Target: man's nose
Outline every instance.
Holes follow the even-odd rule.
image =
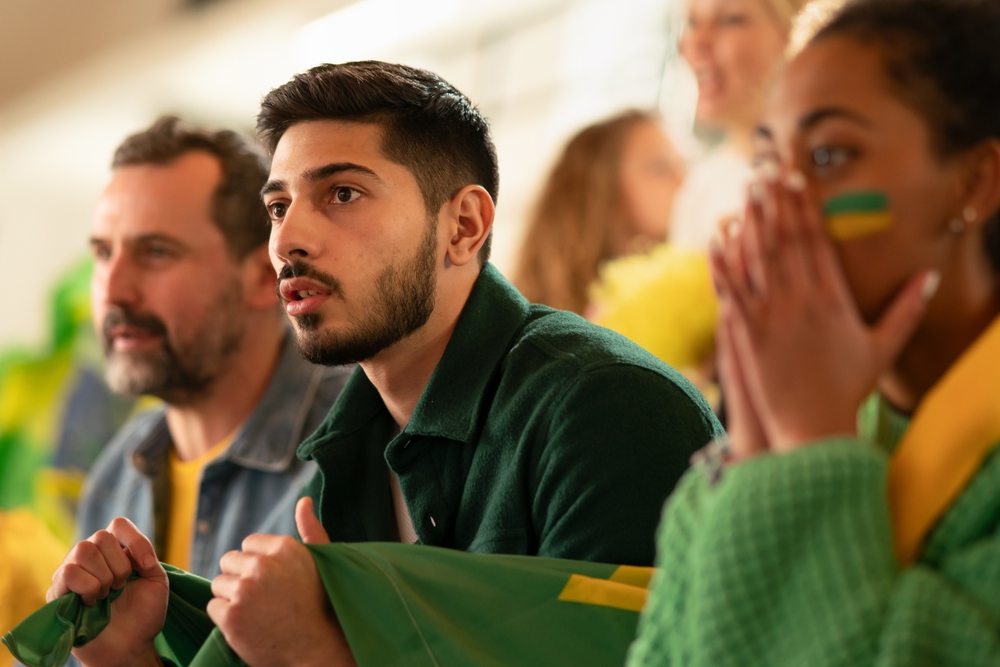
[[[293,202],[288,208],[280,222],[272,225],[269,245],[273,262],[277,264],[286,264],[296,260],[315,259],[321,252],[323,242],[320,215],[305,205],[299,205]]]
[[[95,267],[93,278],[94,296],[109,304],[136,306],[141,299],[140,276],[133,263],[123,253],[119,253]]]

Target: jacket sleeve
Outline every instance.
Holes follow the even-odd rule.
[[[931,562],[926,555],[917,565],[900,570],[895,562],[886,492],[887,456],[859,440],[826,441],[788,454],[760,456],[725,470],[720,482],[711,487],[703,468],[692,469],[666,507],[659,535],[659,568],[629,658],[628,667],[699,665],[840,666],[1000,665],[1000,538],[997,534],[1000,458],[996,453],[972,483],[988,490],[970,499],[971,486],[951,511],[963,514],[964,537],[953,533]]]
[[[542,556],[644,566],[651,566],[655,557],[655,534],[661,506],[689,465],[690,455],[722,431],[707,405],[692,398],[683,387],[659,373],[636,366],[611,364],[582,372],[556,402],[544,434],[533,485],[533,519],[539,539],[538,555]]]

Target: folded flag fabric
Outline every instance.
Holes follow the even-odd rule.
[[[552,664],[622,665],[631,642],[653,569],[522,556],[472,554],[439,548],[388,543],[308,545],[359,667],[437,667],[532,666]],[[233,653],[204,611],[211,594],[208,581],[168,567],[171,590],[166,623],[157,645],[164,655],[183,667],[243,667],[244,663]],[[27,667],[62,666],[74,645],[79,646],[93,638],[110,619],[110,599],[88,609],[72,593],[46,605],[3,638],[3,642]]]

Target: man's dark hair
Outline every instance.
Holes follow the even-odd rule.
[[[894,92],[927,121],[935,150],[940,157],[947,158],[989,139],[1000,139],[1000,60],[996,53],[1000,38],[1000,4],[995,0],[857,0],[848,3],[814,38],[814,42],[834,36],[846,36],[878,49]],[[984,227],[986,251],[995,269],[1000,272],[1000,215],[994,214]]]
[[[270,228],[268,215],[260,200],[260,191],[268,178],[268,168],[262,156],[236,132],[226,130],[212,131],[187,125],[175,116],[165,116],[158,119],[147,129],[130,136],[116,149],[112,162],[112,168],[143,164],[166,165],[187,153],[194,151],[207,152],[218,159],[223,173],[212,199],[212,218],[226,239],[228,250],[239,261],[268,241]]]
[[[498,162],[487,121],[462,93],[433,73],[411,67],[374,61],[326,64],[313,68],[268,93],[262,102],[257,121],[258,139],[272,156],[281,136],[293,125],[306,121],[329,120],[377,124],[382,129],[381,151],[388,159],[409,169],[415,176],[429,214],[435,215],[442,205],[469,184],[481,185],[496,203],[499,183]],[[492,232],[478,253],[482,265],[489,259]]]

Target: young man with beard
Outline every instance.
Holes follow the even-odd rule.
[[[161,118],[150,128],[126,139],[114,154],[112,179],[99,200],[90,242],[93,251],[92,310],[106,356],[106,379],[115,393],[158,396],[164,406],[134,416],[107,446],[88,478],[79,513],[79,534],[88,537],[119,516],[127,517],[154,542],[160,560],[208,577],[218,574],[219,558],[253,532],[293,534],[292,508],[301,485],[313,475],[315,467],[294,457],[295,447],[318,426],[346,380],[346,371],[317,368],[299,358],[274,293],[274,273],[267,255],[268,222],[258,194],[268,174],[260,157],[233,132],[211,132],[185,126],[175,118]]]
[[[681,376],[623,338],[571,314],[528,304],[487,261],[498,186],[497,159],[485,120],[459,91],[429,72],[375,62],[317,66],[266,96],[258,121],[259,135],[273,156],[270,179],[261,192],[271,220],[270,252],[283,304],[294,325],[299,348],[309,360],[324,364],[360,363],[326,420],[298,451],[320,468],[295,510],[299,533],[306,542],[398,540],[479,552],[536,555],[651,566],[660,508],[694,452],[722,431],[704,400]],[[292,538],[256,534],[223,558],[207,610],[234,650],[252,665],[344,665],[354,662],[307,548]],[[134,567],[140,574],[112,604],[111,623],[95,640],[75,652],[87,664],[158,664],[151,640],[163,625],[167,581],[146,540],[125,522],[116,522],[86,545],[78,545],[54,579],[50,597],[77,590],[93,600],[123,586]]]

